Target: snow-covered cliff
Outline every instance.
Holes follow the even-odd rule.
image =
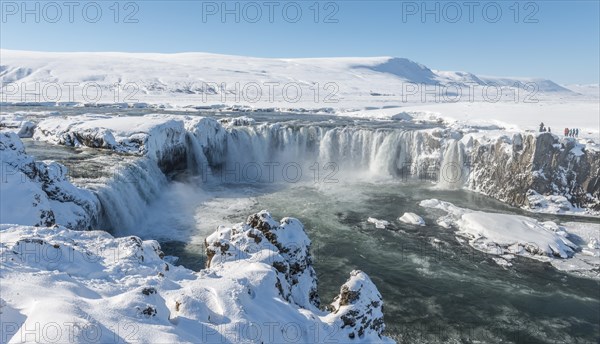
[[[525,207],[533,211],[552,211],[560,213],[586,210],[596,213],[600,212],[600,151],[595,144],[586,145],[573,138],[560,138],[549,133],[524,135],[518,133],[511,137],[502,136],[489,143],[484,143],[473,139],[470,155],[472,172],[468,184],[469,188],[485,193],[495,198],[513,205]]]

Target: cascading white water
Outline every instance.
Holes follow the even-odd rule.
[[[277,124],[263,124],[252,126],[242,126],[229,128],[224,135],[219,135],[202,143],[198,143],[199,138],[193,139],[191,150],[198,156],[192,160],[210,165],[220,171],[220,180],[233,181],[265,181],[274,174],[275,180],[281,175],[285,179],[291,165],[295,165],[292,174],[296,175],[298,168],[305,177],[314,175],[311,171],[315,168],[321,169],[327,165],[346,177],[361,176],[372,178],[393,178],[422,173],[434,159],[439,164],[439,151],[424,142],[422,135],[413,131],[351,127],[330,127]],[[213,172],[203,166],[195,170]],[[206,152],[211,152],[210,156],[206,156]],[[221,154],[213,154],[216,150]]]
[[[204,152],[204,150],[201,144],[194,134],[188,132],[186,135],[187,155],[187,167],[189,172],[193,175],[200,175],[204,173],[204,168],[208,169],[210,168],[208,160]]]
[[[462,187],[466,181],[469,172],[466,162],[466,156],[464,146],[460,141],[452,140],[448,144],[443,157],[441,165],[438,185],[440,188],[451,189],[458,189]]]
[[[112,229],[118,235],[124,230],[129,230],[135,228],[137,223],[144,215],[148,208],[148,204],[159,196],[161,192],[167,184],[167,178],[159,168],[155,161],[147,158],[143,158],[125,166],[125,167],[116,171],[114,176],[106,184],[102,184],[96,187],[95,191],[100,201],[102,210],[98,226],[102,228]]]

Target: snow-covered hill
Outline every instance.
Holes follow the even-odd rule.
[[[350,58],[271,59],[198,53],[160,54],[146,53],[59,53],[1,50],[0,81],[5,84],[1,101],[18,102],[148,103],[152,104],[191,105],[239,104],[257,107],[308,108],[359,108],[410,103],[482,100],[495,100],[498,89],[504,88],[502,100],[515,100],[515,87],[520,87],[519,99],[532,94],[572,96],[577,94],[549,80],[530,78],[506,78],[482,77],[466,72],[442,71],[434,70],[408,59],[388,57]]]

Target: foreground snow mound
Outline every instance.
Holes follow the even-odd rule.
[[[404,213],[398,220],[405,223],[416,225],[425,226],[425,221],[418,215],[414,213]]]
[[[378,290],[365,273],[358,271],[353,271],[349,280],[341,288],[340,293],[330,306],[332,313],[328,314],[318,310],[320,302],[317,290],[317,278],[312,263],[310,248],[311,243],[304,230],[302,223],[295,218],[284,218],[279,222],[275,221],[267,211],[262,211],[248,217],[247,222],[228,227],[221,227],[206,239],[207,261],[207,273],[214,271],[232,278],[237,275],[248,274],[262,276],[258,281],[256,277],[248,282],[248,292],[251,299],[263,300],[270,299],[282,299],[302,309],[298,310],[314,322],[317,314],[326,325],[325,330],[335,330],[330,339],[343,342],[350,340],[367,343],[389,341],[383,334],[385,327],[383,320],[383,302]],[[308,339],[308,342],[323,342],[326,338],[322,335]],[[263,306],[265,314],[260,316],[272,316],[268,306]],[[306,328],[302,331],[312,337],[311,331]],[[289,342],[284,335],[280,342]],[[306,311],[312,311],[315,315],[309,315]],[[252,310],[256,307],[247,307]]]
[[[79,229],[88,228],[97,215],[99,207],[98,199],[89,191],[77,188],[67,180],[67,167],[55,162],[37,162],[30,156],[26,154],[25,149],[17,134],[10,132],[0,132],[0,159],[2,163],[3,179],[0,184],[0,222],[7,223],[41,226],[49,226],[57,223]]]
[[[0,225],[0,247],[2,296],[0,300],[2,342],[120,343],[127,342],[156,343],[323,343],[329,342],[360,343],[393,342],[384,336],[381,296],[366,274],[354,271],[333,304],[334,312],[330,313],[320,310],[311,302],[318,301],[318,295],[310,295],[317,283],[310,261],[309,242],[299,220],[287,218],[277,224],[266,211],[250,216],[249,221],[230,228],[221,227],[207,239],[210,268],[196,272],[166,262],[157,241],[143,241],[136,237],[115,238],[102,231],[74,231],[58,226],[47,228]],[[44,293],[38,292],[43,285]]]
[[[457,227],[459,235],[467,238],[471,246],[477,249],[488,253],[500,255],[507,254],[515,254],[543,260],[548,260],[552,258],[568,258],[573,256],[577,245],[567,239],[568,234],[564,228],[550,221],[542,223],[532,218],[516,215],[480,212],[457,207],[448,202],[433,199],[423,201],[419,204],[424,207],[440,209],[446,211],[448,215],[439,219],[437,223],[445,227]]]
[[[169,338],[167,334],[160,336],[159,328],[169,324],[168,317],[169,313],[161,299],[155,292],[153,287],[148,287],[145,294],[143,287],[160,284],[160,275],[168,267],[162,261],[158,243],[151,241],[143,241],[135,237],[115,238],[102,231],[72,231],[63,227],[43,228],[0,225],[1,238],[0,255],[3,263],[0,281],[3,287],[2,298],[2,342],[112,343],[137,340],[144,323],[156,325],[156,329],[148,328],[147,337],[156,336],[157,340]]]

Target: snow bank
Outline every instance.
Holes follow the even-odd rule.
[[[600,278],[600,223],[565,222],[561,224],[569,234],[569,239],[578,245],[579,249],[572,259],[562,260],[552,260],[551,264],[560,270],[566,271],[584,276],[596,278]]]
[[[425,226],[425,222],[421,217],[414,213],[404,213],[398,220],[405,223],[416,225]]]
[[[383,335],[384,328],[381,296],[366,274],[354,270],[330,307],[332,313],[317,309],[316,280],[310,257],[310,243],[299,220],[289,218],[275,222],[266,211],[248,217],[248,221],[229,228],[221,227],[206,239],[208,268],[197,273],[166,262],[157,241],[143,241],[136,237],[114,238],[107,233],[98,231],[73,231],[63,227],[43,228],[8,225],[0,225],[1,240],[0,257],[4,263],[0,267],[0,281],[3,287],[0,308],[2,315],[3,341],[19,342],[37,335],[36,341],[88,343],[93,342],[212,343],[299,343],[352,342],[360,343],[393,342]],[[31,328],[52,329],[30,332]],[[44,293],[39,293],[37,286],[44,286]]]
[[[563,258],[567,258],[573,255],[576,246],[565,238],[566,232],[554,232],[534,219],[528,217],[515,215],[475,212],[471,212],[462,215],[457,222],[458,227],[462,233],[470,235],[483,247],[489,247],[493,245],[500,247],[509,248],[510,253],[520,253],[522,249],[534,255],[553,256]]]
[[[527,210],[533,212],[542,213],[574,215],[593,216],[598,214],[600,212],[580,208],[573,206],[565,196],[559,195],[542,195],[534,190],[528,190],[527,195]],[[594,199],[590,194],[589,199],[594,201]]]

